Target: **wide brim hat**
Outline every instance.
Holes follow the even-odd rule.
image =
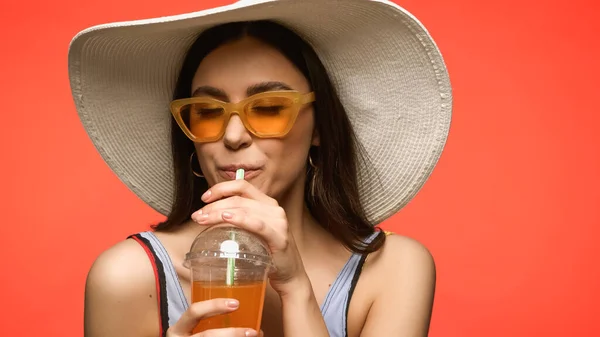
[[[174,194],[169,105],[184,57],[188,49],[201,32],[215,25],[239,21],[272,20],[294,31],[312,46],[325,66],[368,159],[358,158],[360,174],[359,185],[360,198],[369,221],[377,224],[397,212],[411,200],[427,180],[440,157],[448,136],[452,106],[451,88],[447,69],[439,50],[425,27],[410,13],[392,2],[359,0],[244,0],[225,6],[179,15],[99,25],[83,30],[74,37],[69,47],[68,66],[72,93],[78,114],[87,133],[104,160],[119,178],[141,199],[161,214],[168,215],[172,206]]]

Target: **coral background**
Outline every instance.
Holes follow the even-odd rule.
[[[436,258],[438,282],[430,337],[600,336],[600,326],[592,322],[600,302],[599,246],[600,204],[600,97],[599,3],[591,0],[552,1],[404,0],[400,3],[418,17],[428,28],[444,54],[454,88],[454,116],[448,145],[430,180],[411,204],[381,226],[424,242]],[[101,23],[182,13],[230,2],[213,0],[193,1],[87,0],[25,1],[3,0],[0,6],[0,91],[3,113],[0,133],[2,224],[0,228],[1,279],[0,292],[2,336],[82,336],[84,284],[88,269],[98,253],[134,232],[145,230],[162,217],[143,203],[116,178],[100,158],[77,119],[67,78],[67,53],[70,40],[82,28]]]

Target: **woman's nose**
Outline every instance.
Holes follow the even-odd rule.
[[[243,123],[240,117],[236,114],[231,116],[231,117],[226,127],[223,137],[223,141],[226,147],[235,150],[246,147],[250,145],[252,141],[252,137],[250,133],[246,128]]]

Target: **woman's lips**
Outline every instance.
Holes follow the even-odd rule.
[[[218,171],[221,176],[226,179],[233,180],[236,178],[236,170],[226,169],[219,169]],[[250,170],[245,170],[244,175],[244,179],[247,180],[251,179],[260,173],[261,169],[248,169]]]

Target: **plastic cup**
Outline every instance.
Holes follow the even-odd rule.
[[[193,332],[198,333],[206,330],[231,327],[242,328],[250,328],[259,331],[261,323],[268,274],[271,268],[271,258],[269,250],[262,240],[254,235],[242,229],[228,225],[212,226],[200,233],[194,241],[189,252],[186,257],[183,265],[191,271],[191,303],[218,298],[230,298],[237,299],[240,304],[238,309],[233,312],[204,319],[197,325]]]

